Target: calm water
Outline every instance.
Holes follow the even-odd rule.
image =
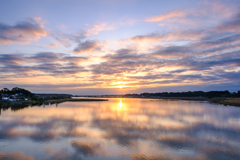
[[[47,159],[51,160],[56,159],[116,159],[186,159],[240,159],[240,108],[220,105],[207,102],[172,100],[122,99],[115,98],[105,102],[68,102],[57,105],[51,105],[39,107],[31,107],[15,111],[7,110],[1,111],[0,120],[0,159]]]

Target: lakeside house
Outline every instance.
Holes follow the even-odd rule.
[[[9,101],[13,102],[20,101],[25,101],[29,100],[29,99],[25,97],[22,93],[18,93],[20,94],[3,94],[2,101]]]

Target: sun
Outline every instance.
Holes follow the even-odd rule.
[[[123,86],[118,86],[118,88],[122,89],[123,88],[125,87]]]

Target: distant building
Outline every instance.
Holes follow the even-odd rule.
[[[10,98],[6,97],[3,97],[2,100],[8,100]]]

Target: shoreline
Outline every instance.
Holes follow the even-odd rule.
[[[83,102],[100,101],[108,101],[108,99],[99,99],[95,98],[89,99],[73,99],[69,98],[67,99],[55,99],[43,101],[36,101],[32,100],[24,101],[4,101],[6,102],[1,101],[0,104],[0,109],[6,109],[11,108],[13,110],[17,110],[22,109],[28,107],[39,106],[39,107],[43,105],[50,104],[57,104],[67,102]]]
[[[33,101],[35,100],[23,101],[13,102],[9,101],[5,102],[0,102],[0,108],[5,109],[10,107],[13,108],[22,108],[36,106],[40,106],[46,104],[57,104],[67,102],[82,102],[101,101],[108,101],[108,99],[115,98],[121,98],[137,99],[135,98],[144,99],[150,99],[159,100],[163,99],[167,100],[180,100],[199,101],[206,101],[224,105],[229,106],[231,106],[240,107],[240,98],[222,98],[218,97],[214,98],[196,97],[97,97],[91,98],[87,97],[85,97],[79,98],[58,99],[55,99],[43,101]]]

